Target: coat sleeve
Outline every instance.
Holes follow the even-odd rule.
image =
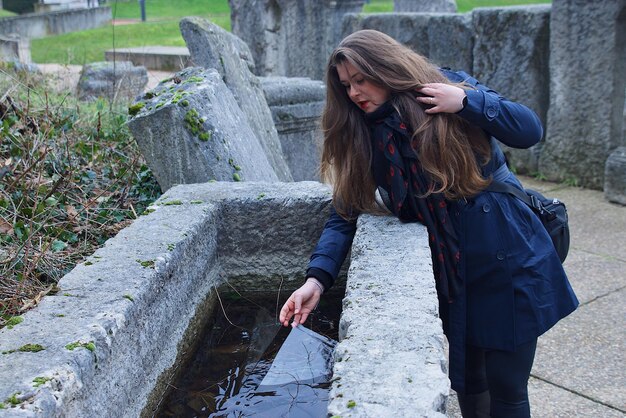
[[[543,128],[540,120],[534,111],[524,105],[508,100],[497,92],[481,84],[477,80],[466,73],[447,70],[441,72],[452,82],[464,82],[470,85],[475,89],[466,91],[467,105],[457,114],[471,123],[480,127],[490,135],[494,137],[504,144],[516,148],[528,148],[539,142],[543,135]]]
[[[343,218],[336,212],[334,208],[331,208],[331,212],[317,245],[310,259],[307,271],[307,277],[314,277],[322,283],[325,289],[330,288],[333,284],[347,255],[352,243],[356,229],[356,220],[352,221],[348,221]]]

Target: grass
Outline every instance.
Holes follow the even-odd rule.
[[[146,15],[147,21],[136,24],[115,26],[109,25],[100,28],[39,39],[32,39],[31,44],[31,53],[33,61],[37,63],[82,64],[105,60],[105,50],[116,48],[139,47],[150,45],[173,46],[185,46],[178,24],[181,18],[187,16],[200,16],[208,19],[226,30],[230,30],[230,16],[228,0],[146,0]],[[458,12],[466,12],[476,7],[491,6],[501,6],[538,3],[549,3],[549,0],[457,0]],[[140,20],[142,14],[137,0],[118,1],[108,2],[111,7],[114,19]],[[364,6],[365,13],[389,12],[393,11],[393,0],[372,0]]]
[[[100,28],[31,40],[31,52],[32,60],[37,63],[53,63],[82,65],[87,63],[105,60],[105,51],[114,48],[140,47],[148,45],[173,46],[186,46],[178,27],[180,19],[186,16],[201,16],[230,31],[230,14],[227,0],[161,0],[146,0],[146,21],[134,24],[114,26],[110,24]],[[137,0],[109,2],[114,19],[128,19],[140,21],[141,11]]]
[[[230,18],[230,9],[227,0],[178,0],[174,1],[170,0],[146,0],[146,6],[145,8],[147,20],[178,19],[187,16],[220,16]],[[112,7],[112,11],[116,19],[140,19],[141,15],[138,0],[133,0],[121,1],[119,0],[107,3]]]
[[[457,6],[457,11],[460,13],[464,13],[478,7],[498,7],[516,5],[551,3],[551,0],[456,0]],[[376,13],[393,12],[393,0],[369,0],[371,1],[364,6],[364,12],[369,13]]]
[[[15,16],[15,13],[8,11],[9,10],[0,9],[0,18],[3,17],[8,17]]]

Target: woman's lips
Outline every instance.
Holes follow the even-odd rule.
[[[366,109],[369,103],[369,101],[363,101],[358,103],[359,107],[364,110]]]

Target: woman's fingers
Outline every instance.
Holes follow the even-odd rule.
[[[430,114],[443,112],[448,113],[455,113],[459,111],[463,108],[463,99],[465,96],[465,91],[459,87],[443,83],[427,83],[418,88],[417,90],[420,96],[416,96],[416,100],[428,106],[425,112]]]
[[[288,326],[289,321],[293,315],[294,307],[293,295],[291,295],[287,301],[286,301],[281,310],[279,316],[279,320],[284,326]]]

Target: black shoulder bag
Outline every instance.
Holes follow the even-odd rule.
[[[556,198],[551,199],[547,198],[537,191],[530,189],[521,190],[509,184],[502,182],[492,181],[486,190],[501,193],[507,193],[514,196],[527,204],[540,219],[551,238],[554,246],[561,262],[565,261],[570,245],[570,239],[567,210],[565,204]]]

